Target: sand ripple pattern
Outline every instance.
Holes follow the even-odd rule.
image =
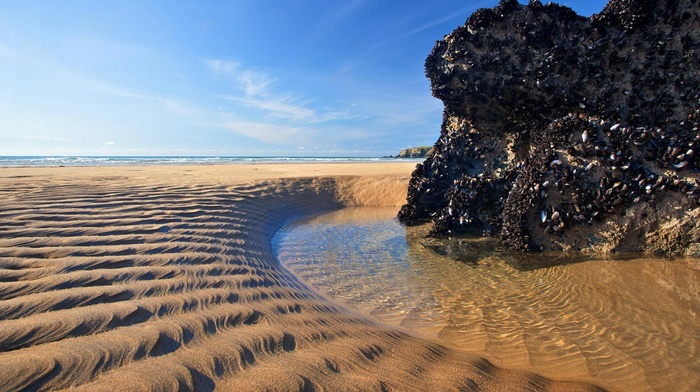
[[[427,227],[402,227],[395,219],[395,210],[362,208],[341,210],[299,220],[279,231],[274,242],[279,259],[309,284],[386,321],[424,334],[452,347],[485,356],[500,366],[534,371],[555,378],[591,381],[616,390],[686,392],[700,390],[700,259],[665,260],[648,258],[569,260],[546,255],[528,256],[496,252],[494,241],[483,240],[443,241],[427,238]]]
[[[484,359],[456,352],[380,324],[324,299],[278,265],[271,253],[270,239],[277,228],[296,216],[342,207],[336,198],[337,179],[259,181],[229,185],[200,183],[154,185],[125,177],[114,177],[98,182],[76,179],[59,184],[21,179],[6,182],[0,205],[0,389],[8,391],[77,389],[82,390],[307,390],[589,390],[587,385],[557,383],[533,374],[499,369]]]

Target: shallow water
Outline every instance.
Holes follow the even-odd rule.
[[[542,255],[529,259],[498,251],[494,242],[488,239],[440,241],[425,238],[426,227],[404,228],[395,218],[396,209],[353,208],[322,215],[307,217],[291,223],[276,234],[272,241],[279,260],[308,284],[338,300],[387,322],[414,331],[448,346],[483,355],[499,366],[531,370],[556,379],[589,381],[604,387],[619,390],[700,391],[700,259],[669,260],[644,258],[573,260]]]

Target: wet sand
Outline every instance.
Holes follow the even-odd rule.
[[[349,309],[308,288],[274,259],[269,242],[275,231],[294,217],[349,206],[398,206],[403,204],[412,163],[277,165],[23,168],[0,168],[0,386],[4,390],[273,390],[595,390],[589,385],[553,381],[530,372],[502,369],[478,356],[447,348]]]
[[[296,273],[303,282],[345,304],[388,323],[420,334],[445,346],[484,356],[496,366],[531,371],[554,379],[588,381],[610,389],[627,391],[692,392],[700,390],[700,371],[698,316],[700,312],[700,258],[663,259],[637,255],[608,255],[524,254],[507,252],[492,238],[437,239],[428,237],[429,225],[406,228],[397,221],[395,208],[382,208],[349,208],[298,219],[278,231],[273,240],[274,251],[281,263]]]

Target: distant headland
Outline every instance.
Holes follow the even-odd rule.
[[[394,156],[389,156],[386,158],[424,158],[431,154],[433,150],[433,146],[423,146],[419,147],[416,147],[404,149],[400,151],[398,155]]]

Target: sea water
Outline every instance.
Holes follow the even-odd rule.
[[[219,156],[0,156],[0,167],[37,167],[72,166],[129,166],[152,165],[183,165],[246,164],[291,163],[341,163],[364,162],[394,162],[398,161],[419,162],[423,159],[389,158],[363,157],[241,157]]]
[[[625,390],[700,391],[700,259],[658,259],[635,255],[620,257],[525,256],[503,252],[494,240],[486,238],[438,240],[427,237],[427,227],[404,227],[396,220],[396,209],[354,208],[300,219],[286,226],[274,236],[273,245],[278,259],[308,285],[351,307],[367,313],[386,323],[417,333],[450,347],[484,356],[499,366],[529,370],[557,379],[588,381],[607,388]]]

